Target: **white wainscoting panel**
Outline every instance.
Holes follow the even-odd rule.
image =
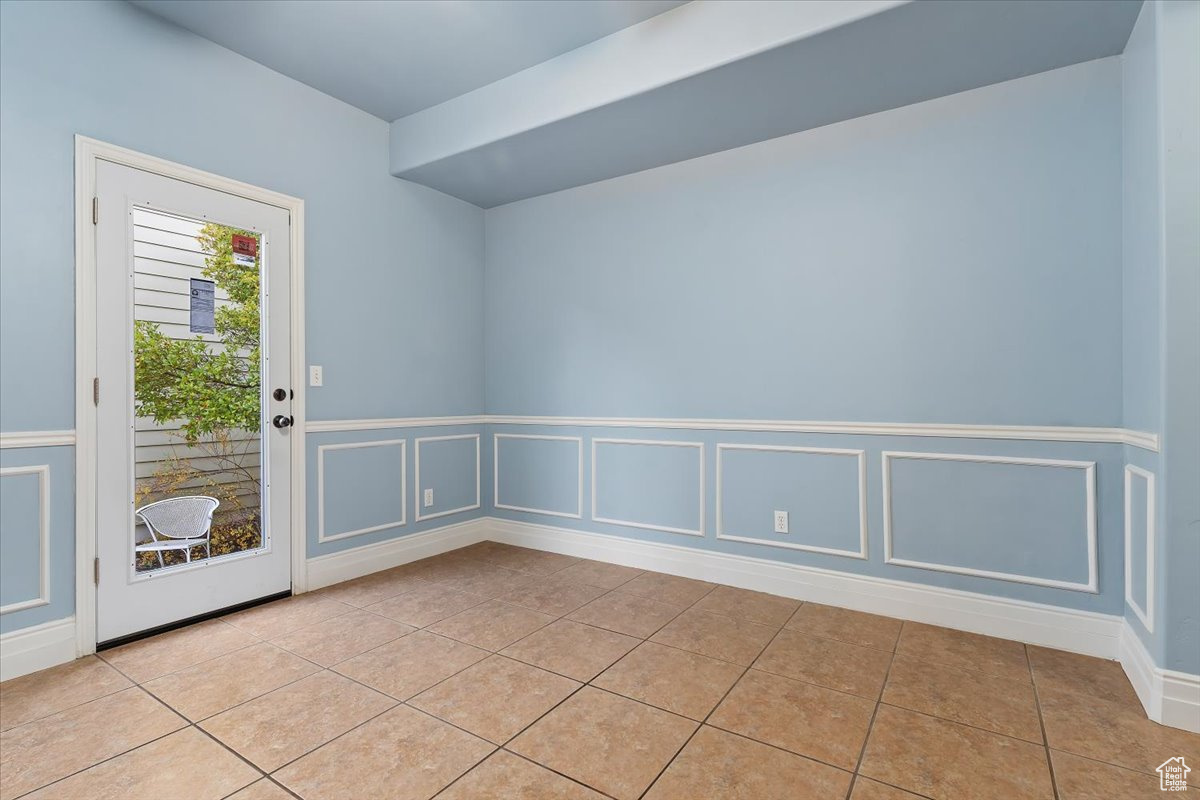
[[[716,538],[766,546],[836,555],[860,559],[868,559],[868,533],[866,455],[864,450],[789,446],[718,443],[716,457],[715,498]],[[855,457],[857,461],[857,484],[859,531],[859,548],[853,551],[758,538],[732,533],[725,531],[723,508],[723,467],[722,454],[727,451],[753,451],[784,452],[841,457]]]
[[[425,437],[419,437],[414,440],[414,459],[415,501],[416,505],[415,520],[420,521],[442,517],[477,509],[481,508],[481,490],[480,435],[475,433]],[[473,439],[475,446],[475,503],[455,508],[432,513],[422,513],[423,504],[421,474],[421,447],[423,443]]]
[[[1155,477],[1153,473],[1134,465],[1126,464],[1124,471],[1124,575],[1126,604],[1132,609],[1148,632],[1153,632],[1154,628],[1156,543],[1155,538],[1156,505],[1155,500]],[[1145,484],[1146,498],[1145,533],[1145,599],[1140,602],[1132,596],[1132,493],[1134,478],[1140,478]]]
[[[392,440],[372,441],[319,445],[317,451],[318,542],[335,541],[391,528],[407,525],[407,459],[405,438]],[[401,465],[398,487],[401,497],[401,516],[399,520],[332,534],[326,533],[325,469],[325,454],[330,451],[379,447],[396,446],[400,447]]]
[[[591,438],[591,521],[642,529],[699,537],[704,537],[705,484],[704,453],[704,443],[665,440],[602,438]],[[597,479],[597,445],[618,445],[676,447],[696,449],[699,462],[698,474],[699,478],[699,519],[698,529],[689,529],[635,521],[604,517],[597,515],[598,500]]]
[[[577,436],[542,435],[538,434],[507,434],[495,433],[493,439],[493,507],[499,509],[576,519],[582,519],[583,499],[583,451],[582,438]],[[501,471],[500,448],[501,440],[523,440],[573,441],[577,448],[577,509],[574,513],[552,510],[527,507],[504,503],[500,500],[500,477]]]
[[[38,565],[37,570],[39,586],[38,596],[29,599],[13,602],[0,608],[0,615],[47,605],[50,601],[50,559],[49,522],[50,508],[49,485],[49,465],[19,466],[0,468],[0,480],[21,475],[36,475],[38,483],[38,520],[36,534],[38,542]],[[19,533],[9,531],[9,536]]]
[[[885,563],[951,573],[1092,593],[1098,593],[1096,491],[1095,478],[1095,462],[983,455],[948,454],[931,452],[910,452],[882,451],[883,512]],[[1054,467],[1082,470],[1085,483],[1085,520],[1088,581],[1084,583],[946,564],[896,558],[893,553],[891,461],[898,459],[949,461]]]

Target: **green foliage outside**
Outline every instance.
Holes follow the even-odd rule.
[[[229,295],[231,303],[215,309],[215,333],[224,346],[213,346],[198,335],[188,341],[169,338],[152,322],[138,320],[135,324],[135,397],[138,415],[152,418],[161,424],[177,420],[183,422],[182,432],[189,445],[225,430],[259,431],[260,422],[260,286],[258,265],[238,265],[232,258],[232,235],[253,233],[210,223],[202,229],[197,239],[207,254],[202,274]]]
[[[206,341],[199,335],[187,340],[171,339],[153,322],[138,320],[134,326],[135,399],[137,416],[153,418],[157,424],[178,424],[181,441],[218,466],[218,474],[235,475],[237,480],[218,481],[194,468],[187,458],[174,457],[164,460],[151,478],[138,481],[135,500],[139,506],[149,501],[187,494],[209,494],[222,502],[211,531],[211,553],[215,556],[258,547],[261,540],[260,513],[256,503],[262,487],[259,466],[245,466],[261,424],[260,270],[257,258],[254,265],[237,264],[232,255],[233,234],[257,236],[253,232],[207,223],[196,237],[206,255],[202,273],[230,298],[215,309],[214,328],[220,344]],[[157,569],[157,555],[143,552],[138,558],[138,569]],[[183,551],[169,551],[163,555],[167,566],[185,561]],[[246,486],[256,505],[245,508]],[[203,547],[193,549],[192,559],[205,557]]]

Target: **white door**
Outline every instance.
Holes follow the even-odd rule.
[[[289,214],[281,208],[103,160],[97,166],[96,280],[97,446],[97,643],[101,643],[290,590],[291,348]]]

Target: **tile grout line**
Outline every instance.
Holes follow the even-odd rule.
[[[899,646],[899,642],[903,632],[905,623],[902,622],[891,654],[889,658],[887,667],[876,698],[875,703],[854,768],[851,772],[851,778],[846,795],[846,800],[850,799],[858,779],[860,771],[882,701],[896,656],[895,648]]]
[[[704,728],[708,721],[716,711],[725,701],[734,688],[738,686],[757,660],[774,642],[785,628],[781,625],[772,636],[770,640],[762,647],[748,665],[744,667],[740,675],[731,684],[687,738],[660,770],[639,796],[639,800],[648,794],[671,766],[700,730]],[[802,601],[796,610],[803,606]],[[712,592],[704,594],[705,598]],[[794,616],[795,611],[789,617]]]
[[[577,780],[556,770],[552,768],[547,765],[535,761],[515,751],[509,749],[508,746],[510,744],[531,728],[547,716],[564,704],[573,697],[585,688],[589,687],[626,700],[631,700],[632,702],[636,702],[649,708],[661,711],[665,711],[646,703],[643,703],[632,698],[627,698],[614,692],[611,692],[598,686],[593,685],[592,682],[607,669],[607,667],[599,672],[588,681],[584,682],[579,682],[577,681],[580,685],[576,687],[573,691],[556,703],[550,708],[538,716],[533,720],[512,736],[507,739],[503,744],[497,746],[497,750],[503,750],[503,751],[524,759],[533,763],[542,768],[546,769],[572,781],[577,784],[585,786],[588,788],[598,792],[602,794],[607,797],[612,797],[608,793]],[[651,636],[658,632],[663,627],[664,627],[676,618],[685,611],[689,609],[693,605],[715,590],[716,586],[717,585],[713,585],[709,590],[699,597],[690,605],[682,608],[679,613],[666,622],[664,622],[662,626],[651,634]],[[482,739],[482,737],[478,737],[478,735],[466,730],[465,728],[462,728],[452,722],[448,721],[424,711],[414,706],[409,706],[423,713],[427,714],[433,718],[457,728],[471,735]],[[459,780],[464,776],[472,770],[468,770],[465,772],[441,790],[438,794],[439,794],[451,785]],[[499,651],[492,651],[492,655],[500,655],[507,658],[507,656],[503,656]],[[565,619],[565,616],[560,616],[553,621],[557,621],[561,619]],[[639,645],[635,645],[631,650],[626,652],[625,656],[626,655]],[[546,627],[551,623],[546,623],[548,624],[537,630],[541,630]],[[534,631],[527,635],[532,635],[538,631]],[[540,668],[535,665],[527,665],[536,668]],[[546,671],[556,675],[559,673],[554,673],[549,670]],[[563,677],[567,677],[572,680],[577,680],[573,678],[569,678],[569,676],[561,676]],[[517,642],[513,642],[506,646],[511,646],[511,644],[515,644]],[[640,641],[643,643],[648,640],[644,639]],[[610,593],[616,590],[611,590],[610,592],[606,592],[606,594]],[[483,761],[479,762],[474,766],[476,766]],[[517,659],[512,659],[515,661],[520,661]],[[673,755],[671,760],[675,759]],[[674,716],[682,716],[676,714]],[[604,629],[597,628],[601,630],[606,630]],[[672,712],[664,712],[667,713],[674,713]],[[625,657],[623,654],[621,658]],[[619,658],[616,660],[618,661],[621,659]],[[682,718],[687,719],[686,716]],[[689,742],[691,737],[689,735]],[[630,637],[633,638],[639,638],[637,637]],[[567,613],[573,613],[572,611]],[[516,640],[520,642],[520,639]],[[579,623],[582,624],[587,624],[585,623]],[[593,627],[598,627],[596,626],[590,626]],[[670,761],[668,761],[669,766]],[[633,580],[632,578],[629,580]],[[523,639],[524,637],[520,637]],[[615,661],[612,663],[616,663]],[[611,667],[611,663],[609,666]],[[407,701],[405,704],[407,705]],[[487,741],[486,739],[483,741]]]
[[[593,684],[593,681],[605,672],[609,668],[613,665],[611,664],[603,669],[602,669],[595,675],[592,678],[585,682],[581,682],[580,686],[579,686],[566,697],[538,717],[523,728],[516,734],[508,739],[500,749],[504,749],[506,752],[510,752],[517,756],[526,758],[519,753],[512,751],[508,749],[508,745],[514,741],[548,715],[568,701],[572,697],[573,697],[585,688],[592,688],[596,690],[604,692],[624,699],[633,701],[645,706],[656,710],[665,711],[646,703],[636,700],[632,698],[627,698],[623,695],[607,690],[602,687],[597,686]],[[649,635],[652,636],[675,619],[680,615],[689,609],[713,591],[716,589],[716,584],[707,591],[699,597],[690,605],[683,607],[678,614],[677,614],[670,619],[663,623],[664,624]],[[562,774],[546,765],[542,764],[539,762],[533,761],[533,759],[525,758],[529,761],[558,774]],[[611,795],[595,787],[591,786],[587,784],[583,784],[579,781],[574,781],[586,786],[606,796],[611,797]],[[620,657],[613,662],[614,664],[619,661],[639,646],[640,645],[636,645]],[[675,755],[672,756],[670,760],[668,760],[667,765],[669,765],[674,759],[676,754],[678,756],[678,750]],[[644,643],[649,640],[648,638],[643,640],[642,638],[641,643]],[[679,716],[685,719],[689,719],[681,715],[675,714],[675,716]],[[690,741],[691,736],[690,734],[687,741]],[[561,620],[566,617],[560,617]],[[570,780],[570,777],[564,775],[564,777],[568,777]],[[634,580],[634,577],[629,580]],[[672,712],[664,712],[667,713],[674,713]],[[653,785],[653,780],[650,785]],[[650,789],[648,785],[647,790]],[[637,637],[630,637],[633,638],[639,638]],[[641,576],[635,576],[636,578]],[[585,622],[580,624],[586,624]],[[598,627],[597,625],[592,627]],[[657,781],[657,775],[655,779]],[[602,630],[607,630],[605,629],[599,629]],[[699,726],[697,726],[698,731]],[[694,730],[692,736],[695,732]],[[686,745],[686,740],[684,744]],[[644,572],[641,574],[645,574]],[[612,592],[608,592],[607,594]],[[625,582],[628,583],[629,581]]]
[[[1034,677],[1032,662],[1029,658],[1028,645],[1024,645],[1023,649],[1030,672],[1030,679],[1033,689],[1034,701],[1039,723],[1052,790],[1055,800],[1059,800],[1060,795],[1052,757],[1050,750],[1049,738],[1046,730],[1037,683]]]
[[[41,721],[53,716],[121,692],[127,689],[137,687],[154,700],[186,723],[182,727],[156,738],[149,740],[122,752],[96,762],[88,766],[29,791],[36,791],[57,783],[127,754],[179,732],[183,731],[190,727],[194,727],[205,736],[214,741],[222,748],[232,753],[240,760],[248,764],[251,768],[259,773],[261,777],[257,778],[248,785],[252,785],[265,778],[292,796],[298,796],[270,774],[255,765],[231,747],[223,742],[210,732],[200,727],[201,723],[223,713],[292,685],[309,677],[318,675],[322,672],[329,672],[394,701],[389,707],[348,729],[329,740],[314,747],[277,768],[276,772],[294,763],[298,760],[335,741],[360,727],[401,706],[405,706],[424,715],[462,731],[473,737],[492,745],[492,750],[483,758],[478,761],[448,784],[438,791],[439,795],[501,750],[516,757],[561,776],[577,785],[584,786],[588,785],[578,780],[537,762],[530,758],[507,748],[517,738],[561,706],[578,693],[585,687],[590,687],[608,694],[638,703],[643,706],[686,719],[688,718],[675,712],[660,708],[652,704],[597,686],[593,682],[608,671],[614,665],[647,642],[689,610],[693,610],[697,605],[723,585],[719,584],[714,584],[697,599],[684,606],[673,616],[652,632],[645,637],[636,636],[620,631],[616,631],[586,622],[569,619],[569,615],[605,596],[615,593],[625,594],[656,602],[664,602],[654,597],[636,594],[626,591],[622,591],[626,585],[644,575],[657,573],[642,571],[611,588],[591,584],[581,581],[563,581],[572,585],[579,585],[602,591],[599,596],[563,614],[552,613],[547,614],[539,609],[522,605],[518,603],[503,599],[504,596],[517,591],[524,586],[531,586],[543,582],[556,580],[556,576],[563,571],[582,563],[587,563],[591,561],[577,559],[565,567],[543,574],[531,573],[496,564],[482,556],[472,555],[462,556],[464,561],[469,560],[473,563],[486,565],[528,578],[529,580],[521,586],[493,596],[475,595],[482,598],[478,603],[435,621],[426,626],[410,626],[410,624],[374,611],[368,611],[367,607],[334,599],[333,597],[321,598],[345,607],[346,609],[325,619],[303,625],[285,634],[280,634],[281,637],[287,636],[310,627],[324,623],[332,619],[336,619],[356,611],[365,611],[377,617],[408,626],[414,629],[385,642],[377,644],[359,653],[346,657],[327,667],[277,644],[273,641],[228,622],[223,618],[215,618],[214,621],[223,623],[227,626],[251,637],[254,641],[221,654],[161,675],[149,679],[143,683],[134,680],[124,671],[108,660],[105,653],[96,653],[96,658],[102,663],[130,682],[130,686],[124,687],[73,705],[54,713],[33,719],[14,727],[14,729]],[[505,655],[502,651],[545,629],[556,622],[563,620],[579,625],[605,632],[628,637],[637,641],[631,648],[599,671],[585,682],[567,675],[561,677],[580,683],[570,693],[557,703],[500,745],[496,745],[472,732],[430,713],[411,705],[407,702],[458,675],[494,655],[498,655],[554,675],[562,675],[535,664],[530,664],[512,656]],[[381,648],[400,640],[419,630],[425,631],[433,635],[437,636],[472,647],[478,646],[428,629],[445,620],[479,607],[491,601],[508,606],[512,606],[537,613],[544,614],[552,619],[530,632],[522,636],[515,641],[506,645],[498,650],[492,650],[488,648],[478,648],[486,653],[482,658],[429,686],[413,694],[406,700],[400,700],[353,678],[334,671],[336,666],[357,657]],[[315,671],[273,688],[269,691],[260,694],[203,718],[193,722],[178,711],[162,698],[146,687],[147,683],[185,671],[247,650],[257,644],[265,644],[278,650],[289,654],[315,667]],[[666,763],[643,792],[643,796],[658,783],[662,776],[676,761],[685,748],[703,727],[708,726],[739,738],[765,745],[781,752],[786,753],[818,763],[825,763],[818,759],[758,740],[735,731],[729,731],[714,725],[710,725],[709,720],[729,695],[751,670],[757,669],[754,665],[764,652],[772,645],[785,629],[803,635],[853,646],[862,646],[852,642],[847,642],[807,631],[787,628],[787,624],[795,615],[795,610],[789,619],[776,629],[765,646],[758,651],[758,655],[752,660],[750,664],[742,668],[741,674],[725,692],[721,698],[697,725],[692,732]],[[890,703],[885,703],[882,698],[890,678],[890,674],[898,654],[899,640],[907,622],[901,620],[901,633],[897,637],[897,642],[891,651],[887,670],[885,671],[884,680],[879,692],[875,699],[875,704],[860,753],[856,765],[851,773],[851,780],[847,796],[853,793],[865,756],[866,749],[875,724],[880,707],[886,705],[914,713],[937,720],[981,731],[995,736],[999,736],[1025,743],[1033,743],[1029,740],[970,724],[913,709],[909,709]],[[1034,691],[1035,706],[1037,710],[1042,738],[1042,747],[1044,751],[1056,800],[1059,796],[1058,791],[1058,782],[1054,772],[1054,768],[1049,741],[1046,731],[1041,699],[1037,684],[1033,679],[1033,670],[1031,661],[1029,657],[1028,646],[1022,643],[1022,651],[1029,676],[1029,682]],[[462,578],[445,578],[441,582],[420,578],[414,576],[414,580],[421,581],[431,587],[439,587],[454,592],[466,594],[474,594],[457,588],[453,584]],[[930,662],[953,670],[983,677],[1005,680],[1005,676],[982,673],[955,665],[938,662]],[[714,656],[659,642],[653,642],[660,646],[726,663],[734,663]],[[818,687],[822,689],[861,698],[863,696],[848,692],[843,692],[818,683],[812,683],[785,675],[778,675],[784,679]],[[1079,756],[1094,763],[1108,765],[1134,774],[1146,775],[1151,773],[1145,773],[1105,761],[1087,756]],[[428,587],[422,586],[414,586],[367,605],[374,605],[398,597],[413,591],[417,591]],[[740,617],[718,611],[702,609],[707,612],[730,620],[743,621]],[[785,598],[797,602],[797,611],[806,604],[794,598]],[[381,570],[375,573],[351,580],[359,580],[388,571]],[[679,576],[669,576],[681,580],[696,580]],[[845,771],[842,767],[830,764],[829,767]],[[777,675],[770,670],[760,670],[767,674]],[[235,794],[247,787],[242,787],[234,791]],[[599,561],[598,564],[606,564],[610,562]],[[278,602],[288,602],[287,598]],[[447,551],[448,554],[456,551]],[[204,621],[197,624],[203,625]],[[26,796],[28,792],[20,796]]]
[[[173,709],[167,707],[168,711],[175,714],[187,724],[159,736],[154,737],[129,748],[50,781],[13,797],[13,800],[17,800],[78,775],[100,765],[114,760],[145,746],[162,740],[191,726],[189,721]],[[156,702],[162,704],[161,700],[147,692],[140,685],[136,684],[120,691],[127,691],[133,689],[139,689],[149,696]]]

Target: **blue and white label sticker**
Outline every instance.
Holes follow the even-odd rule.
[[[190,329],[191,333],[210,334],[215,333],[215,282],[211,280],[192,278],[190,282]]]

